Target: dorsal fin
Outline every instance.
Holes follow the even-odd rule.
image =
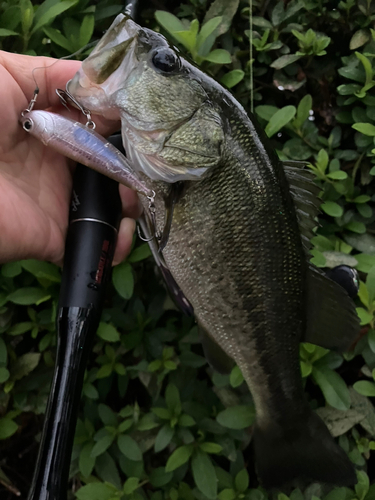
[[[320,189],[314,182],[314,176],[312,172],[304,169],[305,163],[299,162],[288,161],[283,163],[284,170],[288,181],[295,208],[303,245],[305,251],[308,256],[311,248],[310,240],[314,235],[313,229],[319,225],[316,219],[320,211],[319,209],[321,202],[319,197]]]
[[[307,325],[305,337],[301,340],[327,348],[342,351],[347,350],[353,343],[358,336],[360,329],[360,324],[358,316],[356,312],[354,301],[350,298],[346,290],[337,283],[329,278],[319,269],[310,263],[307,275],[306,320]]]

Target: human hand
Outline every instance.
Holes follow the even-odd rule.
[[[49,261],[60,264],[63,258],[74,167],[74,163],[52,150],[23,130],[19,123],[20,114],[27,106],[34,93],[35,85],[32,75],[32,69],[42,67],[35,72],[35,78],[40,88],[35,109],[47,109],[80,121],[85,120],[80,111],[72,109],[71,113],[61,106],[55,88],[65,88],[66,83],[80,67],[80,61],[59,61],[49,58],[18,55],[0,51],[0,107],[2,119],[0,123],[0,262],[30,258]],[[119,186],[123,207],[123,218],[121,222],[114,259],[114,263],[119,263],[126,257],[130,250],[135,224],[134,219],[140,215],[141,210],[136,193],[123,186]],[[118,123],[100,119],[95,116],[96,130],[103,135],[107,135],[119,129]]]

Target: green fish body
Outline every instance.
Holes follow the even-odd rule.
[[[304,395],[299,362],[299,342],[307,340],[332,347],[339,343],[345,345],[359,329],[354,307],[345,291],[308,263],[308,243],[317,213],[317,190],[306,172],[295,166],[283,166],[274,154],[267,139],[236,100],[215,81],[181,58],[161,35],[136,25],[132,20],[120,15],[71,82],[68,90],[88,109],[112,119],[121,119],[124,144],[130,160],[141,177],[156,193],[156,228],[158,233],[166,233],[161,256],[154,247],[155,257],[170,271],[172,288],[191,304],[202,335],[204,349],[211,364],[220,371],[228,370],[228,357],[235,361],[240,368],[253,396],[256,410],[254,441],[258,474],[264,486],[278,486],[298,475],[339,485],[356,483],[354,469],[343,450],[335,443],[324,424],[311,409]]]

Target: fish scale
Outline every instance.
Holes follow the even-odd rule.
[[[157,233],[162,235],[159,249],[156,240],[150,242],[153,255],[173,295],[187,313],[194,311],[201,333],[203,347],[210,364],[221,372],[231,370],[230,358],[239,365],[254,399],[256,414],[253,437],[257,471],[263,486],[278,486],[298,476],[339,485],[351,485],[357,480],[354,469],[344,451],[335,443],[325,425],[311,409],[303,393],[299,361],[299,342],[304,339],[329,347],[347,347],[360,328],[354,305],[345,291],[308,262],[307,254],[320,203],[317,196],[319,190],[306,170],[298,166],[279,162],[265,134],[234,98],[215,81],[181,57],[162,35],[137,25],[129,18],[119,14],[100,44],[85,61],[69,85],[69,90],[77,100],[94,113],[121,119],[123,142],[130,162],[147,186],[155,191]],[[125,59],[119,65],[119,55]]]
[[[209,334],[239,365],[255,399],[263,401],[255,408],[267,407],[274,417],[291,418],[301,406],[302,391],[298,355],[298,345],[305,319],[302,305],[303,297],[303,252],[296,219],[293,230],[288,218],[296,217],[290,209],[292,203],[281,189],[275,173],[269,170],[268,178],[261,174],[270,162],[268,156],[262,159],[251,138],[255,133],[250,124],[235,127],[226,136],[230,138],[223,147],[223,162],[199,183],[189,182],[184,197],[175,209],[168,245],[163,252],[166,263],[188,299],[194,306],[196,318]],[[157,204],[158,230],[162,230],[164,219],[164,206],[159,195]],[[151,187],[158,193],[167,192],[168,185],[155,182]],[[286,407],[280,408],[280,393],[287,395]],[[290,336],[294,336],[294,346],[287,348]],[[280,384],[280,375],[288,379],[288,384]],[[290,293],[292,298],[288,302],[284,292]],[[258,154],[257,158],[250,156],[254,149]],[[279,165],[278,177],[284,175]],[[289,394],[295,392],[295,398],[291,400]],[[269,380],[267,391],[263,384]],[[229,261],[228,255],[234,255]]]

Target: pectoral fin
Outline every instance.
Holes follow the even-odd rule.
[[[205,329],[198,323],[198,327],[203,348],[205,356],[211,367],[219,373],[225,375],[230,373],[235,363],[209,335]]]
[[[159,244],[159,252],[162,252],[166,246],[169,238],[169,234],[171,229],[173,217],[174,207],[181,197],[183,193],[185,185],[185,182],[181,181],[177,182],[172,184],[171,183],[168,195],[165,200],[165,217],[164,226],[161,238]]]
[[[306,334],[303,341],[318,345],[333,350],[344,351],[350,347],[357,337],[360,330],[360,324],[353,300],[349,296],[345,289],[325,275],[325,274],[310,263],[307,280],[307,325]]]

